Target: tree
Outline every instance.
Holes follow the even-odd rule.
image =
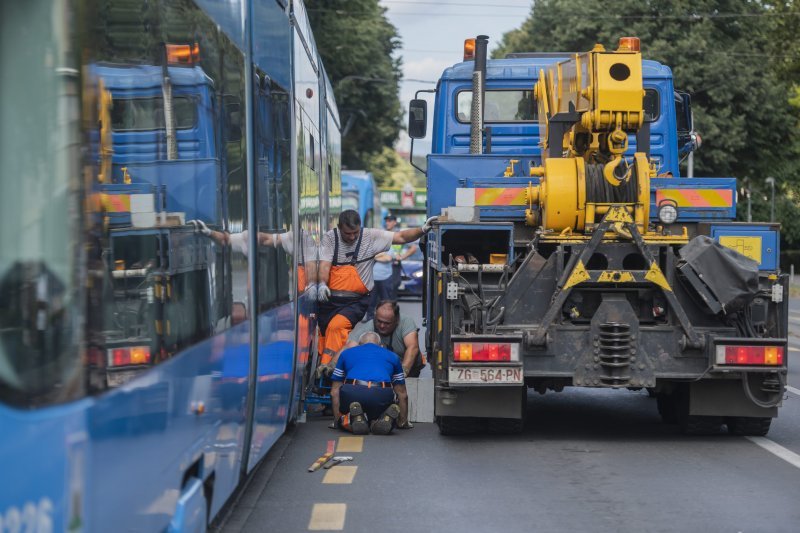
[[[776,57],[790,53],[780,49],[800,50],[792,31],[798,28],[798,17],[781,16],[788,10],[800,11],[796,1],[771,4],[748,0],[618,0],[611,3],[598,0],[536,0],[529,16],[519,28],[505,34],[500,47],[493,52],[496,58],[515,51],[587,51],[598,42],[613,50],[619,37],[631,35],[640,37],[643,57],[669,65],[673,70],[676,87],[691,92],[696,128],[703,137],[703,146],[695,154],[696,175],[751,177],[753,182],[760,182],[767,176],[775,176],[779,190],[786,192],[800,188],[796,133],[800,110],[789,102],[795,93],[791,81],[800,71],[800,60],[777,62]],[[784,236],[789,243],[800,243],[800,233],[790,232]],[[778,44],[775,35],[780,29],[787,40]],[[778,211],[785,213],[794,203],[790,202]]]
[[[306,5],[316,42],[333,87],[342,122],[343,133],[342,162],[347,168],[367,168],[369,160],[381,154],[385,147],[392,146],[402,126],[402,112],[399,100],[399,81],[401,77],[401,60],[391,56],[400,46],[398,31],[386,18],[386,9],[380,6],[377,0],[307,0]]]
[[[407,159],[403,157],[391,147],[386,146],[381,152],[370,157],[368,161],[367,168],[371,170],[379,187],[384,188],[403,188],[407,183],[415,187],[425,187],[425,175],[414,168]]]

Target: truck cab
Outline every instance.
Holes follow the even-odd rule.
[[[533,90],[541,70],[568,58],[569,54],[546,53],[542,54],[511,54],[509,58],[488,61],[485,103],[485,126],[491,128],[491,150],[484,153],[519,157],[540,165],[541,159],[538,108],[533,97]],[[678,134],[686,135],[691,129],[691,111],[688,98],[674,89],[671,69],[667,66],[651,60],[643,60],[645,121],[650,125],[650,157],[658,165],[659,173],[680,177]],[[432,154],[469,154],[470,124],[470,107],[472,99],[472,80],[473,61],[465,61],[448,68],[443,72],[435,98],[435,113],[433,117]],[[630,136],[628,156],[636,152],[636,137]],[[685,140],[680,147],[685,152],[688,148]]]

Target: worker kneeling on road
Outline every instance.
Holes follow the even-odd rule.
[[[425,367],[419,347],[418,328],[412,317],[401,313],[399,306],[396,301],[386,300],[378,304],[373,320],[358,324],[352,331],[344,348],[346,349],[358,345],[358,340],[365,332],[376,332],[380,337],[380,344],[394,353],[400,358],[405,377],[419,377],[421,369]]]
[[[344,210],[339,217],[338,227],[326,233],[322,239],[319,269],[319,283],[317,287],[317,296],[319,303],[318,323],[320,328],[319,347],[321,370],[332,370],[334,357],[344,346],[351,330],[363,317],[370,302],[370,292],[374,285],[372,273],[376,255],[388,251],[392,244],[403,244],[415,241],[428,231],[436,217],[430,217],[421,228],[410,228],[397,232],[393,232],[370,228],[362,228],[359,214],[353,210]]]
[[[373,332],[368,332],[363,334],[359,341],[361,345],[342,351],[332,375],[331,401],[335,418],[333,426],[357,434],[366,434],[370,431],[375,434],[388,435],[395,426],[403,429],[411,427],[408,421],[408,399],[403,370],[399,359],[395,354],[379,345],[380,336]]]

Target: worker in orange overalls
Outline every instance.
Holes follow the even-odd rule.
[[[376,255],[388,251],[393,244],[404,244],[418,240],[426,232],[437,217],[430,217],[421,228],[410,228],[397,232],[361,227],[360,215],[355,210],[345,210],[340,214],[337,227],[325,234],[322,240],[318,276],[317,294],[319,301],[318,325],[320,329],[319,349],[322,374],[331,374],[333,357],[343,348],[354,325],[361,321],[368,307],[373,283],[372,273]]]

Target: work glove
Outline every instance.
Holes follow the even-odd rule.
[[[317,367],[315,374],[316,379],[320,379],[330,377],[333,373],[334,368],[332,364],[322,364]]]
[[[434,222],[438,221],[438,216],[430,216],[425,222],[422,227],[423,232],[426,233],[430,230]]]
[[[330,297],[330,290],[325,282],[320,282],[317,286],[317,300],[323,302],[327,302]]]
[[[318,297],[317,284],[315,283],[309,283],[305,288],[305,293],[307,298],[312,301],[316,301]]]
[[[194,226],[195,232],[199,232],[206,236],[210,236],[212,232],[202,220],[195,219],[187,221],[187,225],[190,225]]]

